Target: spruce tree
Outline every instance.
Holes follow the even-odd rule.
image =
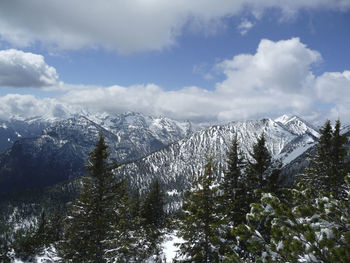
[[[237,136],[235,136],[232,142],[230,149],[227,154],[227,168],[224,173],[224,175],[220,182],[219,189],[221,192],[220,200],[221,210],[224,214],[227,219],[232,223],[237,220],[237,213],[240,213],[237,210],[237,198],[243,186],[242,183],[242,170],[245,164],[241,154],[239,153],[238,146]]]
[[[338,198],[342,198],[346,197],[346,192],[344,188],[345,184],[344,177],[347,171],[346,166],[347,149],[345,146],[347,139],[346,135],[340,135],[341,125],[340,120],[338,120],[333,131],[330,121],[328,120],[320,130],[320,134],[321,134],[316,146],[316,153],[310,157],[310,165],[306,170],[305,174],[299,177],[299,181],[307,183],[316,191],[323,190],[334,193]]]
[[[131,208],[133,204],[133,200],[130,198],[125,181],[122,182],[119,188],[119,199],[113,211],[114,211],[112,225],[106,239],[106,244],[108,244],[110,248],[106,253],[107,262],[137,262],[145,257],[144,249],[143,245],[145,237],[145,231],[141,228],[139,216],[134,214]]]
[[[165,204],[164,195],[163,190],[162,192],[158,179],[154,180],[151,186],[150,190],[146,196],[141,209],[142,213],[142,217],[144,218],[146,226],[147,225],[157,227],[161,227],[164,222],[165,216],[164,206]]]
[[[166,216],[164,208],[165,202],[164,192],[162,190],[158,180],[157,179],[153,181],[149,191],[146,195],[144,200],[141,206],[142,230],[145,231],[145,235],[144,246],[146,254],[151,255],[159,255],[161,250],[160,244],[162,241],[163,233],[163,229],[165,221],[165,216]]]
[[[266,177],[268,177],[267,173],[272,164],[272,159],[271,155],[266,147],[266,139],[263,133],[253,146],[253,150],[250,154],[253,161],[248,161],[247,172],[247,187],[251,189],[262,189],[264,186]]]
[[[345,263],[350,261],[350,206],[349,199],[345,200],[339,200],[329,192],[321,191],[317,193],[309,186],[302,186],[291,191],[291,197],[294,201],[293,205],[289,206],[280,201],[278,197],[271,194],[262,194],[260,201],[252,205],[252,209],[247,216],[248,221],[247,225],[241,225],[235,229],[235,233],[240,237],[239,241],[245,243],[250,252],[251,257],[257,262],[296,262],[334,262]],[[268,238],[259,231],[260,225],[265,225],[266,228],[271,228],[271,234]],[[349,181],[348,177],[348,187],[350,187]]]
[[[105,142],[103,134],[100,133],[99,139],[94,150],[90,154],[89,161],[87,166],[88,174],[83,179],[82,187],[79,198],[70,205],[68,209],[68,215],[65,221],[65,227],[63,239],[60,246],[60,254],[66,262],[105,262],[105,250],[109,247],[104,241],[107,237],[111,224],[110,220],[113,216],[114,203],[118,200],[118,189],[119,185],[114,178],[112,171],[114,167],[108,160],[109,153],[107,152],[108,147]]]
[[[185,240],[180,246],[180,254],[186,258],[185,262],[203,262],[207,263],[212,262],[219,262],[221,259],[219,251],[220,245],[219,233],[220,229],[220,217],[218,216],[217,195],[217,187],[214,186],[215,178],[214,163],[213,158],[208,158],[208,159],[204,168],[204,173],[199,176],[194,190],[186,193],[183,205],[183,218],[180,223],[180,228],[178,235]]]
[[[337,120],[335,126],[332,136],[332,150],[331,154],[332,164],[332,174],[328,183],[330,191],[334,193],[337,198],[346,198],[345,182],[344,177],[349,171],[346,166],[346,160],[348,148],[347,150],[346,146],[348,139],[346,134],[341,135],[341,124],[340,120]]]
[[[224,175],[219,184],[219,190],[220,194],[218,197],[219,213],[221,217],[221,226],[222,230],[221,237],[223,241],[220,251],[223,254],[227,253],[232,250],[232,246],[234,237],[232,234],[232,227],[244,222],[245,217],[249,204],[246,203],[246,190],[243,181],[243,177],[242,170],[245,164],[241,152],[239,154],[237,137],[236,135],[233,140],[230,148],[227,154],[227,168],[224,173]]]

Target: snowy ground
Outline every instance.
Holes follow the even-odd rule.
[[[177,231],[176,231],[169,233],[165,234],[163,243],[161,245],[163,248],[163,253],[161,253],[165,256],[166,262],[167,263],[172,263],[174,258],[177,256],[177,252],[179,248],[175,245],[178,243],[182,243],[183,241],[182,239],[176,236]],[[58,256],[57,258],[57,254],[54,248],[53,247],[45,250],[41,255],[37,255],[34,260],[30,262],[38,263],[52,263],[60,261]],[[14,263],[29,263],[29,262],[23,261],[15,258]]]
[[[182,241],[184,240],[176,236],[177,231],[175,231],[173,232],[165,235],[164,240],[162,244],[163,250],[163,254],[165,255],[166,261],[168,263],[174,262],[173,261],[173,259],[177,256],[177,252],[179,249],[175,244],[184,242]]]

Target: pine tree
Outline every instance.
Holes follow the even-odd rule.
[[[60,246],[60,255],[64,258],[66,262],[105,262],[105,250],[109,247],[103,242],[106,238],[111,226],[110,220],[113,216],[113,208],[114,204],[118,198],[118,189],[119,185],[114,178],[112,171],[114,167],[108,160],[109,153],[108,153],[103,134],[100,133],[99,139],[94,150],[90,153],[89,162],[87,166],[89,174],[83,178],[83,184],[79,198],[70,205],[68,209],[68,215],[65,221],[65,226],[63,240]]]
[[[237,204],[238,198],[243,186],[242,183],[242,170],[245,164],[241,154],[239,153],[238,148],[238,144],[237,137],[236,135],[227,154],[227,169],[225,170],[223,178],[221,179],[219,189],[221,192],[220,200],[221,210],[227,218],[231,224],[237,220],[237,214],[241,213],[237,209]]]
[[[328,120],[320,130],[320,134],[321,134],[316,147],[316,152],[310,159],[310,164],[306,171],[305,175],[300,176],[298,180],[308,184],[316,190],[322,190],[334,192],[337,198],[346,197],[344,186],[345,186],[344,176],[347,172],[345,159],[347,155],[347,150],[345,146],[347,139],[346,135],[340,135],[341,125],[340,120],[338,120],[333,131],[330,121]]]
[[[250,154],[253,160],[252,162],[248,161],[247,174],[247,187],[251,189],[262,189],[264,186],[266,177],[268,177],[267,173],[272,164],[272,159],[271,155],[266,147],[266,141],[263,133],[261,136],[253,146],[253,150],[251,154]]]
[[[145,254],[143,250],[143,244],[145,236],[145,231],[140,226],[140,219],[138,215],[134,215],[132,208],[133,202],[128,193],[125,181],[122,181],[121,185],[119,188],[119,199],[114,209],[113,222],[112,226],[108,234],[106,241],[110,248],[106,253],[107,262],[137,262],[144,258]]]
[[[237,136],[235,136],[233,140],[230,148],[227,154],[227,168],[224,173],[224,175],[219,184],[219,190],[220,194],[218,197],[219,213],[221,217],[221,226],[222,230],[221,235],[221,239],[223,243],[220,249],[220,253],[225,254],[232,250],[232,246],[234,238],[232,234],[232,227],[244,222],[245,217],[249,204],[246,203],[246,190],[243,181],[242,169],[244,168],[245,163],[240,152],[239,154]]]
[[[328,183],[330,191],[334,193],[337,198],[346,198],[346,192],[344,186],[346,185],[344,179],[347,172],[349,172],[346,166],[347,149],[345,145],[348,141],[347,134],[341,135],[341,125],[340,120],[337,120],[335,126],[332,136],[332,150],[331,154],[332,164],[332,174]]]
[[[154,180],[151,186],[150,190],[146,196],[141,209],[142,213],[142,217],[144,218],[146,226],[147,225],[157,227],[161,227],[164,222],[165,216],[164,206],[165,204],[164,195],[163,190],[162,192],[158,179]]]
[[[141,214],[142,230],[145,231],[145,235],[146,237],[143,243],[145,250],[146,255],[159,255],[161,250],[160,244],[162,241],[163,234],[162,229],[164,227],[165,219],[166,214],[164,209],[165,201],[164,193],[162,190],[158,180],[157,179],[152,182],[150,189],[141,205]]]
[[[240,236],[240,242],[245,242],[252,256],[258,262],[328,262],[334,262],[345,263],[350,261],[350,206],[349,199],[345,200],[339,200],[329,192],[321,191],[318,193],[308,186],[305,188],[293,189],[291,192],[294,203],[292,206],[288,206],[272,194],[262,194],[260,201],[252,205],[252,211],[247,215],[248,221],[248,225],[242,225],[235,229],[235,233]],[[264,225],[271,228],[271,235],[267,238],[261,234],[257,226]],[[348,177],[348,187],[350,187],[349,181]]]
[[[220,244],[219,235],[220,217],[218,216],[217,197],[217,187],[214,186],[215,179],[214,164],[213,158],[208,158],[207,162],[204,168],[204,173],[200,176],[196,182],[196,186],[194,190],[186,193],[183,205],[183,218],[180,223],[180,228],[178,235],[186,241],[180,245],[180,254],[186,258],[186,262],[220,262],[220,257],[219,250]]]

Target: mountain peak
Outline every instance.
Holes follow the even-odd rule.
[[[291,118],[296,117],[294,114],[294,116],[287,114],[285,114],[275,119],[274,121],[277,122],[284,124],[288,122]]]

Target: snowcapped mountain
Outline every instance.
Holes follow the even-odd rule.
[[[282,116],[276,119],[275,118],[275,122],[279,123],[285,126],[287,130],[294,134],[299,135],[309,134],[315,137],[319,137],[318,129],[317,129],[312,125],[306,121],[297,116],[282,115]]]
[[[168,192],[180,192],[189,187],[194,178],[201,172],[206,156],[213,155],[217,163],[217,169],[219,176],[224,169],[226,162],[226,153],[235,135],[237,135],[241,151],[249,158],[249,153],[259,137],[263,132],[266,139],[267,147],[274,158],[282,161],[284,165],[296,158],[313,145],[318,136],[317,131],[299,118],[295,118],[287,122],[288,126],[280,122],[269,119],[256,120],[241,122],[233,122],[225,125],[217,126],[213,126],[207,129],[195,132],[190,136],[172,144],[135,162],[131,163],[119,168],[118,172],[130,179],[132,185],[141,189],[141,191],[147,188],[154,179],[158,177]]]
[[[41,135],[34,138],[22,138],[16,141],[13,146],[0,156],[0,191],[8,191],[30,187],[40,187],[54,184],[73,177],[81,175],[85,172],[84,165],[88,159],[88,155],[97,142],[99,131],[103,130],[111,155],[111,159],[120,162],[128,162],[139,158],[162,148],[172,142],[183,138],[192,132],[192,125],[187,122],[182,123],[165,118],[159,118],[147,117],[137,113],[128,113],[117,116],[94,116],[95,122],[83,116],[75,117],[60,121],[52,122],[49,126],[46,122],[30,120],[24,123],[30,125],[36,123],[45,123],[47,127],[42,131]]]

